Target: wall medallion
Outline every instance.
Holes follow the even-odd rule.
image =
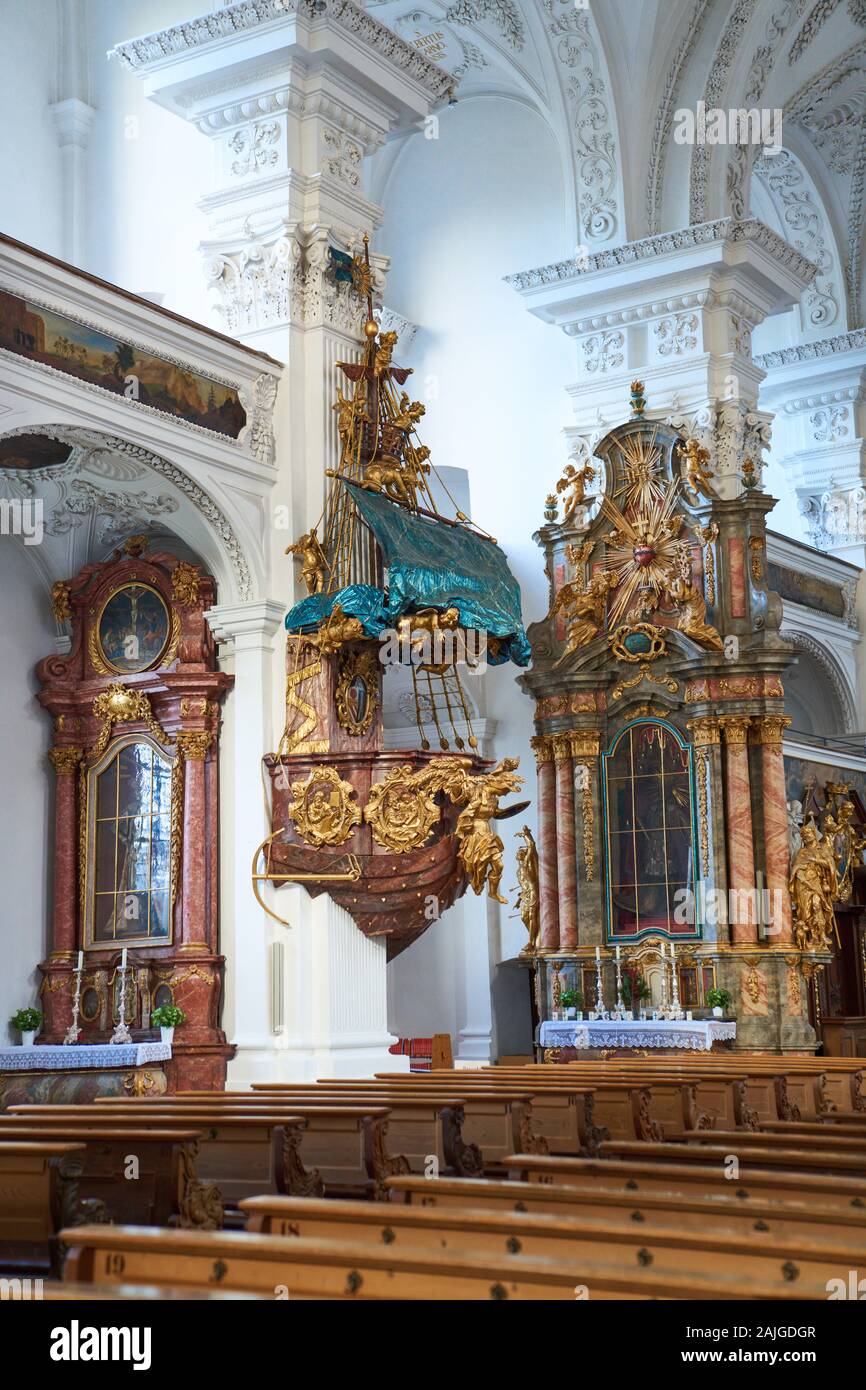
[[[383,781],[372,785],[363,818],[371,825],[373,838],[384,848],[397,853],[406,853],[424,844],[441,813],[434,800],[427,771],[413,774],[411,765],[401,765],[391,770]]]
[[[361,736],[370,729],[378,702],[378,665],[375,653],[371,648],[349,653],[342,660],[335,690],[335,700],[337,716],[340,725],[350,735]]]
[[[293,799],[286,809],[302,839],[313,846],[342,844],[349,838],[355,826],[361,823],[361,810],[353,800],[355,793],[351,784],[341,778],[335,768],[326,766],[312,770],[306,779],[294,782],[291,789]]]

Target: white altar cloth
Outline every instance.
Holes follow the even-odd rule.
[[[714,1042],[733,1040],[736,1035],[736,1024],[709,1020],[675,1021],[646,1019],[630,1021],[601,1020],[583,1021],[544,1021],[539,1026],[539,1045],[543,1048],[674,1048],[698,1051],[710,1051]]]
[[[122,1067],[133,1067],[170,1060],[172,1053],[171,1044],[151,1042],[129,1044],[20,1046],[0,1049],[0,1071],[25,1071],[95,1069]]]

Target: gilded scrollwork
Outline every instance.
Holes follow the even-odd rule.
[[[200,570],[195,566],[180,560],[172,572],[172,597],[175,602],[183,606],[189,606],[197,601],[201,578]]]
[[[170,741],[167,735],[153,715],[149,699],[142,692],[126,688],[120,682],[113,682],[95,698],[92,709],[95,717],[102,719],[102,727],[96,744],[89,751],[90,760],[98,758],[105,751],[114,725],[118,723],[144,722],[155,739],[165,747]]]

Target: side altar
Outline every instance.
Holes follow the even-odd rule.
[[[648,416],[642,382],[632,383],[631,417],[608,433],[578,465],[569,464],[537,534],[550,584],[549,614],[528,629],[534,659],[519,683],[534,698],[538,781],[538,845],[527,829],[519,855],[520,907],[530,938],[521,958],[534,972],[536,1020],[549,1026],[575,1009],[653,1014],[702,1020],[720,1003],[736,1023],[735,1048],[765,1052],[812,1052],[817,1040],[809,1019],[809,983],[830,958],[833,941],[819,902],[825,856],[810,840],[791,867],[782,740],[787,723],[782,680],[792,652],[780,634],[781,601],[768,585],[765,521],[775,502],[761,489],[759,465],[743,456],[736,477],[717,478],[708,442]]]
[[[103,1096],[154,1096],[163,1094],[169,1089],[165,1068],[172,1055],[171,1045],[160,1041],[122,1044],[41,1045],[0,1048],[0,1111],[17,1104],[75,1104],[89,1102]]]

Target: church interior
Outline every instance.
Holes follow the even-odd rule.
[[[188,0],[4,0],[0,254],[0,759],[4,775],[0,1012],[0,1296],[147,1320],[171,1300],[491,1300],[737,1301],[736,1320],[866,1295],[866,600],[866,4],[861,0],[230,0],[198,15]]]

